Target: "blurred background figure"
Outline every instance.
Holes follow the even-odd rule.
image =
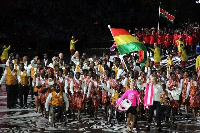
[[[75,44],[77,43],[78,39],[76,41],[75,36],[73,36],[71,37],[70,46],[70,51],[71,55],[73,55],[75,51]]]
[[[11,46],[9,44],[8,48],[5,44],[3,47],[3,50],[1,51],[3,51],[1,56],[1,60],[2,64],[6,64],[6,62],[8,58],[8,50],[9,50]]]

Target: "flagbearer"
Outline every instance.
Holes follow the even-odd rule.
[[[137,37],[132,36],[129,32],[124,29],[116,28],[111,28],[111,27],[109,24],[108,27],[109,28],[116,43],[117,47],[118,50],[120,54],[125,54],[138,51],[145,51],[145,54],[144,55],[146,56],[146,50],[147,52],[145,45],[140,42],[135,38]],[[143,67],[146,63],[146,57],[142,57],[145,59],[145,60],[140,63]],[[144,54],[140,54],[139,55],[140,60],[141,58],[140,56]]]

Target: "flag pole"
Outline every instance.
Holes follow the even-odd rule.
[[[159,4],[159,13],[158,26],[158,32],[160,28],[159,22],[160,20],[160,9],[161,1]]]

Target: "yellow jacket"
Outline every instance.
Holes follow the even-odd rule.
[[[180,50],[181,54],[181,61],[187,61],[188,59],[188,57],[186,53],[186,49],[181,48],[181,52]]]
[[[6,48],[5,48],[2,53],[1,58],[1,60],[6,59],[7,61],[8,57],[8,50],[9,50],[11,46],[10,46]]]
[[[63,106],[64,104],[63,92],[60,92],[58,96],[54,90],[52,93],[52,105],[55,106]]]
[[[160,62],[161,60],[160,52],[160,48],[158,47],[154,48],[156,49],[151,48],[151,49],[154,53],[154,62]]]
[[[181,46],[180,46],[182,43],[184,48],[185,46],[185,45],[183,41],[178,40],[175,42],[179,45],[177,46],[178,48],[178,52],[181,52]]]
[[[167,66],[172,66],[174,64],[172,60],[173,59],[168,59]]]
[[[195,67],[197,71],[200,66],[200,55],[198,55],[196,59],[196,64]]]
[[[21,80],[21,85],[27,86],[28,84],[28,79],[27,70],[23,71],[23,73],[20,69],[19,72],[19,73]]]
[[[7,74],[6,77],[6,84],[9,85],[16,85],[17,83],[17,70],[14,69],[11,73],[10,67],[6,67]]]
[[[78,40],[75,41],[73,38],[70,42],[70,50],[73,49],[71,50],[75,50],[75,44]]]

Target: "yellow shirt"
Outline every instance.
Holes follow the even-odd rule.
[[[199,56],[197,56],[196,60],[196,64],[195,67],[197,71],[200,66],[200,54]]]
[[[73,49],[71,50],[75,50],[75,44],[78,40],[75,41],[73,38],[70,42],[70,50]]]
[[[178,43],[178,47],[177,45],[178,49],[178,52],[181,52],[181,46],[180,46],[182,43],[183,47],[185,47],[185,43],[184,45],[183,41],[177,40],[176,43]]]
[[[181,61],[187,61],[188,59],[188,57],[185,49],[181,48]]]
[[[160,62],[161,60],[160,52],[160,48],[158,47],[157,47],[154,49],[151,48],[151,49],[154,53],[154,62]]]
[[[172,66],[173,65],[173,61],[170,59],[168,59],[167,66]]]
[[[8,50],[10,49],[10,45],[9,47],[4,49],[1,56],[1,60],[6,59],[7,61],[8,57]]]

